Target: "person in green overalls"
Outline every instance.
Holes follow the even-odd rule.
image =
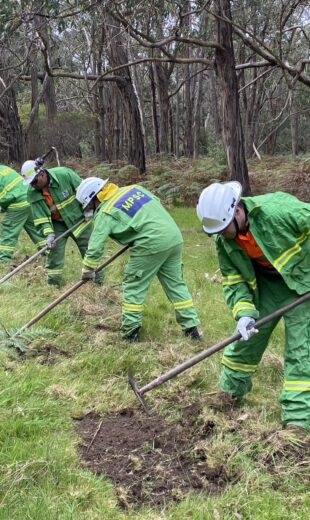
[[[20,233],[24,229],[34,244],[40,249],[45,246],[46,242],[35,227],[29,202],[27,200],[27,189],[23,184],[23,177],[14,170],[4,165],[0,165],[0,206],[5,214],[0,224],[0,264],[10,263],[13,254],[17,244]]]
[[[95,211],[94,226],[83,262],[82,279],[93,279],[95,270],[99,265],[104,252],[105,243],[108,237],[123,245],[130,244],[130,258],[125,268],[123,284],[122,324],[121,329],[122,337],[131,342],[139,341],[143,315],[143,309],[147,292],[153,279],[157,276],[168,298],[173,305],[177,321],[181,326],[186,335],[195,340],[202,339],[197,327],[200,322],[190,294],[183,278],[183,265],[182,261],[183,239],[181,232],[173,219],[160,203],[159,199],[143,187],[139,185],[133,185],[121,188],[107,180],[94,177],[84,180],[78,187],[76,196],[83,208]]]
[[[310,204],[302,201],[291,195],[281,192],[241,198],[242,186],[237,182],[232,181],[225,183],[215,183],[204,189],[200,196],[197,208],[197,214],[206,234],[216,236],[216,245],[223,282],[224,297],[237,323],[237,330],[243,338],[224,349],[223,366],[220,383],[223,401],[232,405],[241,399],[251,390],[253,376],[268,344],[271,334],[280,318],[266,324],[257,331],[255,321],[270,314],[310,291]],[[282,421],[288,428],[303,434],[310,430],[310,300],[284,314],[286,338],[284,354],[285,363],[284,372],[284,383],[280,401],[282,405]]]
[[[83,258],[86,251],[91,231],[91,224],[92,212],[85,212],[76,198],[76,191],[82,180],[76,172],[69,168],[64,167],[46,168],[37,165],[36,161],[28,160],[23,164],[21,172],[24,178],[24,184],[28,186],[27,200],[31,205],[34,223],[40,233],[44,237],[49,249],[45,265],[48,276],[48,284],[60,287],[64,281],[62,276],[65,259],[65,248],[69,236],[74,240]],[[56,238],[81,220],[84,220],[70,234],[55,242]],[[103,276],[100,272],[95,281],[100,284]]]

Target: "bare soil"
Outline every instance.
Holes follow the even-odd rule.
[[[69,353],[58,348],[58,347],[51,345],[46,345],[45,347],[39,350],[34,349],[27,352],[25,358],[33,357],[37,358],[42,365],[53,365],[62,357],[70,357]]]
[[[170,501],[180,501],[189,492],[212,494],[220,492],[230,483],[238,479],[237,475],[228,476],[224,466],[210,467],[205,453],[195,449],[196,444],[211,435],[215,424],[211,422],[204,423],[199,416],[201,411],[200,404],[195,403],[184,408],[182,420],[176,424],[167,424],[163,418],[156,416],[149,416],[138,411],[129,409],[103,417],[91,412],[76,422],[78,432],[82,439],[79,449],[80,455],[86,466],[96,474],[102,474],[111,479],[116,488],[119,505],[126,509],[144,504],[155,506],[161,506]]]

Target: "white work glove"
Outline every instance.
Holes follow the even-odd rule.
[[[85,271],[82,271],[81,280],[86,281],[95,281],[95,276],[96,274],[94,270],[89,270]]]
[[[246,341],[250,339],[253,335],[259,332],[257,328],[256,330],[254,326],[255,325],[255,321],[253,318],[249,317],[243,317],[238,320],[237,326],[237,330],[241,335],[241,341]]]
[[[84,211],[84,215],[85,221],[87,221],[91,220],[94,214],[94,212],[91,208],[91,210],[86,210]]]
[[[54,249],[56,247],[57,243],[55,241],[55,235],[56,234],[52,233],[47,236],[47,247],[50,249]]]

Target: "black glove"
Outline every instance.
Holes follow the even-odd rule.
[[[43,157],[39,157],[35,159],[35,163],[37,167],[41,167],[43,166],[45,161]]]

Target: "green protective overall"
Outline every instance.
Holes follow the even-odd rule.
[[[5,212],[2,220],[0,224],[0,263],[6,263],[10,261],[15,249],[20,234],[24,228],[28,235],[39,250],[44,246],[46,241],[40,234],[34,225],[30,205],[27,201],[27,187],[23,185],[23,177],[10,168],[0,165],[0,206]]]
[[[175,222],[156,197],[142,186],[134,185],[121,188],[111,184],[104,188],[103,193],[107,193],[106,197],[96,212],[94,228],[83,263],[83,271],[95,269],[99,264],[103,255],[105,242],[109,236],[122,245],[130,244],[130,259],[125,269],[123,285],[122,326],[122,336],[127,337],[134,331],[141,326],[143,315],[143,307],[147,292],[153,279],[157,276],[169,300],[173,304],[177,320],[183,329],[188,329],[200,323],[189,292],[183,278],[182,250],[183,240],[181,233]]]
[[[286,338],[284,356],[285,361],[284,378],[284,384],[280,400],[282,404],[282,418],[284,423],[296,424],[310,429],[310,300],[287,313],[284,318]],[[222,390],[240,398],[252,389],[252,376],[255,372],[266,349],[272,332],[279,321],[280,318],[266,324],[259,329],[259,333],[254,335],[247,341],[238,341],[229,346],[225,350],[222,362],[224,366],[221,376],[220,385]],[[297,293],[289,289],[285,282],[280,279],[273,279],[269,276],[259,275],[257,279],[259,298],[258,310],[261,319],[298,298]]]
[[[91,233],[91,227],[87,226],[77,237],[74,232],[74,231],[57,241],[56,247],[50,250],[48,254],[45,266],[48,274],[48,284],[52,285],[61,286],[63,282],[63,278],[62,278],[65,261],[65,250],[68,238],[71,237],[76,244],[82,257],[83,258],[87,250],[88,243]],[[58,221],[53,221],[53,227],[56,238],[68,229],[64,222]],[[103,281],[104,273],[101,271],[96,275],[95,282],[100,285]]]
[[[63,167],[55,167],[47,170],[49,177],[49,183],[48,190],[61,217],[60,221],[52,219],[51,211],[41,191],[38,191],[30,185],[28,189],[28,200],[31,204],[31,207],[34,218],[34,223],[42,235],[46,237],[50,234],[55,234],[56,238],[61,234],[84,218],[84,213],[81,205],[76,198],[76,189],[82,181],[78,174],[69,168]],[[49,284],[59,286],[62,284],[62,275],[65,258],[65,250],[67,239],[70,235],[76,243],[83,258],[87,249],[87,245],[91,232],[91,222],[82,222],[72,233],[58,242],[55,248],[50,251],[47,257],[46,266]],[[100,284],[103,278],[103,273],[97,273],[96,282]]]
[[[249,229],[260,249],[272,268],[268,274],[261,269],[234,240],[218,236],[216,242],[220,266],[223,278],[223,286],[225,299],[236,321],[243,317],[262,318],[310,291],[310,204],[303,202],[288,194],[279,192],[255,197],[248,197],[241,199],[246,209]],[[310,429],[310,302],[306,302],[287,313],[284,317],[286,339],[284,353],[284,384],[280,400],[282,407],[282,418],[284,423],[297,425]],[[223,368],[220,384],[222,389],[234,396],[241,397],[251,390],[252,385],[251,378],[256,369],[267,346],[271,333],[279,320],[275,320],[261,327],[258,334],[254,335],[246,342],[238,341],[225,349],[223,359]]]
[[[149,288],[152,281],[157,276],[169,300],[173,305],[177,321],[181,326],[183,330],[196,326],[200,323],[197,316],[190,293],[183,279],[182,244],[179,244],[164,251],[150,255],[136,256],[130,256],[129,261],[125,269],[123,283],[122,329],[122,335],[125,337],[129,335],[142,324],[144,302]]]

